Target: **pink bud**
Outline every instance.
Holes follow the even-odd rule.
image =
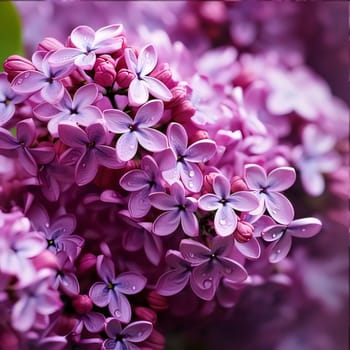
[[[70,333],[76,326],[78,321],[76,318],[70,316],[62,315],[64,314],[60,315],[55,325],[55,333],[57,333],[59,335],[64,336]]]
[[[203,193],[212,193],[213,191],[213,184],[214,178],[219,174],[212,172],[204,176],[203,187]]]
[[[154,291],[150,291],[146,298],[151,308],[157,311],[165,310],[169,307],[167,299],[163,296],[159,295],[158,293]]]
[[[157,65],[155,69],[153,71],[151,75],[153,77],[163,82],[168,88],[172,86],[170,85],[174,85],[174,81],[172,79],[172,73],[169,64],[165,63],[160,63],[162,64]]]
[[[178,85],[172,88],[171,91],[173,97],[172,98],[169,102],[166,103],[166,108],[173,108],[177,106],[183,102],[187,97],[187,91],[185,86],[183,85],[178,84]]]
[[[231,180],[231,192],[234,193],[240,191],[244,191],[248,190],[248,188],[245,182],[242,178],[238,176],[234,176]]]
[[[195,130],[195,131],[190,133],[189,136],[190,136],[189,141],[189,143],[193,143],[197,141],[207,139],[209,138],[208,133],[207,131],[199,129],[200,130]]]
[[[153,330],[149,337],[143,344],[147,347],[148,345],[151,349],[156,350],[161,350],[165,349],[165,337],[158,331],[154,329]]]
[[[115,68],[115,62],[113,58],[109,55],[100,55],[96,60],[96,62],[94,68],[95,73],[94,78],[96,82],[102,86],[112,86],[116,78],[117,74]]]
[[[157,321],[157,314],[152,310],[148,308],[140,306],[134,308],[134,313],[135,311],[136,316],[142,320],[148,321],[152,323],[154,325]]]
[[[173,116],[173,120],[182,124],[190,120],[190,119],[194,114],[195,113],[195,109],[191,102],[189,100],[185,100],[180,104],[178,105],[174,108],[172,116]]]
[[[54,38],[50,37],[46,37],[39,43],[38,47],[38,51],[45,51],[47,52],[52,51],[56,51],[59,49],[64,48],[64,46],[61,42]]]
[[[78,314],[83,315],[91,311],[93,307],[93,304],[89,296],[87,295],[78,295],[73,299],[72,304],[75,310]]]
[[[0,331],[0,350],[4,350],[8,349],[15,350],[20,350],[19,341],[16,335],[12,330],[8,329],[4,329]]]
[[[51,252],[46,249],[38,255],[32,258],[31,260],[36,270],[39,270],[43,268],[57,269],[58,268],[56,256]]]
[[[78,273],[80,274],[84,274],[94,269],[94,268],[96,264],[96,256],[90,253],[85,253],[80,259],[78,265]]]
[[[5,72],[7,72],[9,81],[11,81],[20,73],[29,70],[36,70],[35,66],[32,63],[32,62],[25,58],[18,55],[10,55],[5,61],[3,65]]]
[[[245,243],[249,241],[253,236],[254,228],[250,223],[243,221],[238,221],[236,230],[235,231],[233,235],[236,240],[241,243]]]
[[[135,77],[135,74],[129,70],[125,68],[123,68],[119,70],[117,74],[116,80],[118,84],[121,88],[128,88],[131,82]]]

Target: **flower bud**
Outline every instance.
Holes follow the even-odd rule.
[[[183,102],[175,107],[173,111],[173,120],[180,123],[184,123],[190,120],[190,119],[194,114],[196,110],[192,104],[189,100],[184,100]]]
[[[87,295],[78,295],[73,299],[72,304],[75,310],[79,315],[83,315],[91,311],[93,307],[93,304],[89,296]]]
[[[167,310],[165,309],[167,309],[169,305],[168,304],[167,298],[158,294],[156,291],[150,291],[146,298],[151,308],[157,311]]]
[[[57,269],[58,268],[56,256],[51,252],[46,249],[38,255],[32,258],[31,260],[36,270],[39,270],[43,268]]]
[[[152,310],[148,308],[140,306],[136,307],[135,307],[134,311],[137,317],[143,320],[151,322],[154,325],[157,321],[157,314]]]
[[[243,221],[238,221],[236,230],[235,231],[233,235],[236,240],[241,243],[245,243],[249,241],[253,236],[254,228],[250,223]]]
[[[209,138],[208,133],[208,132],[204,130],[199,129],[192,132],[189,134],[190,138],[189,139],[189,143],[193,143],[200,140],[205,140]]]
[[[90,253],[85,253],[80,259],[78,265],[78,273],[80,274],[84,274],[94,269],[96,264],[96,256]]]
[[[96,82],[97,83],[102,86],[106,87],[108,86],[112,86],[116,78],[117,74],[115,68],[115,62],[111,56],[107,55],[100,55],[96,60],[96,62],[94,68],[95,73],[94,78]]]
[[[68,334],[76,327],[77,323],[78,322],[76,318],[69,316],[64,315],[60,315],[57,321],[56,322],[54,331],[59,335],[64,336]]]
[[[238,176],[234,176],[231,180],[231,193],[234,193],[240,191],[244,191],[248,190],[248,188],[245,182],[242,178]]]
[[[119,70],[116,77],[116,80],[118,84],[121,88],[128,88],[131,82],[135,77],[135,74],[129,70],[124,68],[123,68]]]
[[[8,329],[0,330],[0,350],[4,350],[8,349],[15,350],[20,350],[19,341],[16,335],[12,330]]]
[[[59,49],[64,48],[64,46],[61,42],[54,38],[50,37],[46,37],[39,43],[38,47],[38,51],[45,51],[47,52],[52,51],[56,51]]]
[[[159,80],[165,84],[169,89],[169,85],[173,85],[174,83],[172,79],[172,73],[169,64],[165,63],[160,63],[162,64],[157,65],[155,69],[153,71],[151,75],[153,77]]]
[[[25,58],[18,55],[10,55],[5,61],[3,65],[5,72],[7,72],[9,81],[11,81],[20,73],[29,70],[36,70],[35,66],[32,63],[32,62]]]
[[[208,174],[207,173],[204,177],[203,186],[203,193],[212,193],[213,191],[213,184],[214,178],[219,174],[212,172]]]
[[[149,347],[154,350],[164,350],[165,348],[165,337],[158,331],[154,329],[153,330],[152,332],[145,342],[143,342],[144,345]]]

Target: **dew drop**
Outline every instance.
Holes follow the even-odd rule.
[[[304,228],[303,227],[302,232],[305,232],[307,230]]]
[[[223,218],[219,220],[220,225],[226,225],[227,223],[225,219]]]
[[[48,228],[49,228],[49,223],[45,223],[45,227]]]
[[[139,331],[137,334],[138,337],[141,337],[143,334],[143,332]]]
[[[189,181],[188,184],[189,188],[193,188],[194,186],[193,182],[191,181]]]
[[[272,235],[272,238],[275,238],[277,236],[274,232]]]
[[[114,311],[114,314],[118,319],[121,315],[120,309],[119,311],[118,309]]]
[[[24,78],[29,78],[31,74],[28,72],[24,74]]]
[[[281,250],[279,248],[276,252],[276,254],[280,254],[281,252]]]
[[[86,163],[83,163],[82,166],[84,168],[86,168]]]
[[[274,214],[277,214],[277,211],[276,210],[272,210],[273,215]]]
[[[211,288],[212,284],[213,284],[211,279],[208,279],[203,281],[203,285],[204,289],[208,289]]]
[[[192,259],[194,256],[194,255],[195,254],[191,253],[189,254]]]
[[[134,285],[130,288],[134,291],[136,290],[136,286]]]
[[[17,85],[21,85],[23,83],[23,79],[18,79],[17,83],[15,84]]]
[[[189,170],[189,177],[192,177],[190,178],[194,177],[195,173],[192,169],[190,172]]]

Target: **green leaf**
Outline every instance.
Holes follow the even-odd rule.
[[[22,41],[21,30],[21,22],[20,17],[13,3],[9,1],[0,1],[0,71],[3,71],[2,66],[5,59],[10,55],[16,54],[21,55],[24,53]]]

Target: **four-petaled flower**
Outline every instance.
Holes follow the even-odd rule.
[[[225,176],[218,174],[213,181],[213,189],[216,194],[209,193],[204,195],[199,198],[198,204],[201,209],[207,211],[216,211],[214,219],[214,226],[217,234],[221,236],[227,236],[232,234],[235,230],[237,226],[237,216],[234,210],[237,210],[243,212],[248,212],[256,209],[258,205],[258,201],[254,194],[247,191],[241,191],[231,194],[230,191],[230,182]]]
[[[39,91],[42,98],[47,102],[53,104],[59,102],[63,97],[65,89],[60,79],[68,75],[71,71],[66,65],[61,68],[54,69],[48,64],[48,59],[53,52],[46,53],[43,58],[43,52],[39,51],[34,53],[32,60],[38,71],[32,70],[22,72],[15,77],[11,84],[13,90],[19,94],[31,94]]]
[[[128,91],[128,98],[132,106],[139,106],[147,102],[150,93],[156,98],[166,101],[171,100],[172,94],[165,84],[153,77],[147,76],[155,69],[157,62],[157,53],[153,45],[146,45],[140,52],[138,58],[136,58],[134,51],[129,48],[125,49],[125,59],[128,69],[135,74],[135,78],[131,82]]]
[[[262,234],[262,238],[266,241],[270,242],[274,242],[269,249],[269,261],[272,263],[276,263],[280,261],[286,257],[289,252],[291,248],[292,241],[292,237],[308,238],[318,234],[322,227],[322,223],[317,218],[309,217],[310,218],[297,219],[292,221],[286,225],[273,225],[268,227],[263,230]]]
[[[125,113],[119,110],[111,109],[104,111],[104,117],[108,130],[117,134],[122,134],[119,138],[116,144],[117,156],[124,161],[128,161],[134,157],[138,148],[138,143],[145,149],[152,152],[158,152],[164,150],[167,146],[167,139],[165,135],[152,127],[156,125],[162,117],[164,108],[161,100],[152,100],[141,106],[136,113],[134,119]]]
[[[131,320],[131,309],[129,301],[124,294],[135,294],[141,291],[146,286],[146,278],[138,273],[128,272],[121,273],[117,278],[115,275],[115,268],[112,260],[102,255],[97,257],[96,267],[98,274],[103,281],[94,283],[90,288],[89,295],[94,304],[100,307],[104,307],[108,305],[109,310],[113,316],[122,322],[127,323]]]
[[[153,207],[165,211],[164,213],[160,214],[153,224],[153,232],[158,235],[162,236],[170,234],[176,230],[180,223],[183,230],[188,236],[197,236],[199,228],[197,218],[194,213],[197,208],[197,202],[194,198],[185,196],[185,190],[183,186],[180,182],[176,182],[170,186],[170,194],[163,192],[154,192],[148,196]]]
[[[96,61],[96,54],[105,54],[114,52],[120,49],[123,44],[123,37],[121,36],[123,29],[122,25],[116,24],[118,25],[111,25],[98,29],[96,32],[88,26],[79,26],[72,31],[70,38],[71,43],[76,47],[71,47],[59,49],[52,54],[49,59],[49,63],[53,66],[60,67],[66,65],[73,65],[86,70],[92,69]]]
[[[123,330],[119,321],[113,318],[108,318],[105,328],[107,334],[109,338],[103,342],[102,349],[105,350],[137,350],[140,348],[133,343],[138,343],[143,341],[147,339],[150,335],[153,329],[152,323],[147,321],[138,321],[128,324]]]
[[[205,300],[212,300],[219,284],[221,278],[224,277],[234,282],[238,283],[244,281],[248,276],[248,274],[244,267],[237,262],[227,257],[232,251],[232,240],[228,237],[224,237],[216,236],[211,243],[211,248],[191,239],[183,239],[180,244],[180,251],[185,259],[193,265],[191,280],[191,285],[192,289],[197,296]]]
[[[249,189],[253,190],[259,201],[259,207],[250,214],[255,215],[262,215],[266,208],[273,219],[282,224],[287,224],[294,218],[294,208],[286,197],[279,192],[287,189],[295,183],[296,175],[295,170],[290,167],[280,167],[273,170],[267,175],[264,168],[255,164],[250,164],[245,166],[245,179]]]
[[[75,169],[75,175],[76,183],[80,186],[84,185],[92,181],[95,177],[97,173],[99,165],[114,169],[121,167],[121,163],[117,159],[114,148],[109,146],[105,145],[107,137],[105,127],[100,123],[95,123],[88,126],[85,131],[75,124],[66,122],[58,125],[58,131],[60,139],[67,145],[71,147],[62,154],[60,160],[64,164],[66,161],[71,162],[73,158],[78,157]]]
[[[157,164],[151,156],[147,155],[141,159],[141,169],[135,169],[130,171],[123,175],[119,182],[121,186],[124,190],[132,192],[129,199],[128,208],[133,217],[138,218],[145,216],[149,212],[151,205],[148,197],[150,193],[163,191],[160,172]]]
[[[177,123],[171,123],[168,128],[167,132],[170,148],[164,151],[160,156],[160,167],[163,172],[164,178],[170,183],[181,179],[186,189],[192,192],[198,192],[201,190],[203,183],[203,174],[197,163],[206,162],[216,153],[216,145],[214,141],[206,139],[200,140],[195,142],[188,147],[188,136],[184,127]]]
[[[38,119],[48,123],[47,127],[52,136],[58,136],[58,125],[64,121],[69,121],[78,123],[79,125],[86,126],[102,118],[102,114],[99,108],[92,105],[98,97],[98,90],[96,84],[88,84],[79,88],[75,93],[73,99],[66,89],[62,98],[57,104],[43,103],[37,106],[33,110],[34,114]]]

